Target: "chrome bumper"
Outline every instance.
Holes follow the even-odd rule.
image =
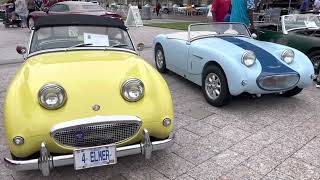
[[[67,155],[55,156],[51,156],[46,147],[45,142],[42,142],[40,151],[40,155],[39,159],[21,160],[13,160],[8,158],[4,158],[7,167],[13,170],[20,171],[31,170],[35,170],[39,169],[44,176],[48,176],[51,170],[55,167],[70,165],[74,164],[74,159],[73,154]],[[153,151],[165,149],[169,147],[173,144],[174,135],[172,132],[169,137],[169,138],[164,140],[151,142],[149,133],[147,129],[144,129],[144,140],[140,144],[136,144],[122,147],[116,148],[117,154],[117,158],[136,154],[143,154],[147,160],[150,158]]]

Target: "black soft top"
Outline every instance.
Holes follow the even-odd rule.
[[[34,25],[35,30],[37,30],[42,27],[66,26],[73,26],[77,25],[82,26],[98,26],[111,27],[115,27],[120,28],[124,30],[127,30],[127,28],[121,20],[116,18],[107,17],[91,15],[73,14],[69,14],[71,15],[59,15],[45,16],[37,18]]]

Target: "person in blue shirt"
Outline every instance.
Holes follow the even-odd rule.
[[[253,17],[253,13],[255,8],[255,4],[254,0],[232,0],[232,6],[230,18],[230,22],[237,22],[245,24],[248,28],[249,26],[252,31],[254,28]]]
[[[308,9],[309,1],[307,0],[303,0],[303,1],[300,8],[300,12],[302,13],[307,11]]]

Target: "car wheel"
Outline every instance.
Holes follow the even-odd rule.
[[[162,46],[158,44],[157,46],[156,44],[155,51],[155,61],[156,67],[159,72],[163,73],[167,72],[166,63],[164,53]]]
[[[19,158],[14,155],[10,152],[12,159],[13,160],[21,160],[21,158]]]
[[[168,14],[169,10],[168,12],[168,9],[164,9],[163,12],[166,14]]]
[[[22,22],[17,22],[17,27],[22,27]]]
[[[33,29],[34,25],[34,20],[31,16],[28,20],[28,27],[31,31]]]
[[[291,97],[296,95],[300,93],[303,89],[304,88],[294,87],[296,88],[287,91],[282,94],[281,95],[281,96],[286,97]]]
[[[314,68],[316,74],[318,74],[320,69],[320,50],[315,50],[308,54],[308,56],[313,64]]]
[[[228,86],[226,77],[223,71],[220,67],[213,65],[211,65],[204,69],[202,80],[202,87],[203,93],[208,103],[212,105],[217,107],[221,106],[226,105],[230,102],[232,96],[230,94]]]

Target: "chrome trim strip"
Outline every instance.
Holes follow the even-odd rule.
[[[38,159],[24,160],[13,160],[8,158],[4,158],[4,163],[5,161],[6,166],[13,170],[20,171],[30,170],[34,170],[41,169],[43,175],[49,175],[47,169],[51,170],[55,167],[70,165],[74,164],[74,159],[73,154],[57,156],[50,156],[45,145],[44,141],[41,146],[43,152],[47,151],[48,153],[41,153],[42,157]],[[150,137],[147,129],[144,129],[145,134],[144,135],[144,139],[141,144],[137,144],[121,147],[117,147],[116,150],[117,158],[137,154],[144,154],[146,158],[151,157],[153,151],[165,149],[173,145],[174,135],[172,131],[167,139],[163,140],[150,142]],[[149,143],[144,145],[144,142]],[[148,152],[148,155],[143,153]],[[42,161],[44,159],[47,161]]]
[[[29,45],[27,51],[27,57],[26,57],[27,59],[30,53],[31,45],[31,44],[34,34],[34,30],[31,30],[31,34],[29,38],[29,43],[28,41]]]
[[[198,39],[202,39],[200,38],[191,38],[190,35],[191,26],[198,25],[207,25],[222,24],[242,24],[244,23],[230,22],[216,22],[212,23],[194,23],[189,25],[188,28],[188,38],[187,42],[191,43],[193,41]],[[241,36],[246,37],[251,38],[250,37],[251,37],[251,32],[247,29],[249,28],[246,28],[249,35],[249,37],[247,36],[241,35],[238,36],[243,37]],[[206,38],[208,37],[204,37],[202,38]],[[210,37],[212,37],[211,35]]]
[[[198,36],[190,39],[192,40],[188,41],[190,43],[197,40],[207,38],[212,38],[227,37],[239,37],[252,38],[244,35],[200,35],[202,36]]]
[[[73,120],[54,125],[52,128],[50,133],[51,133],[52,136],[54,132],[58,130],[61,130],[71,128],[71,127],[74,128],[85,125],[87,126],[89,125],[93,125],[105,123],[118,122],[139,122],[141,126],[141,119],[135,116],[93,116],[95,117],[90,117],[86,118]]]
[[[120,48],[102,47],[77,47],[72,49],[66,50],[68,48],[60,48],[44,50],[38,51],[28,54],[27,58],[29,58],[33,56],[46,53],[57,52],[66,52],[82,50],[104,50],[104,51],[108,50],[128,52],[133,54],[138,55],[138,53],[132,50]]]
[[[203,59],[203,57],[196,54],[192,54],[193,56],[199,59]]]
[[[137,49],[134,43],[136,43],[132,40],[131,35],[128,29],[127,28],[127,33],[130,40],[131,44],[134,49],[134,53],[135,51],[138,55]]]

